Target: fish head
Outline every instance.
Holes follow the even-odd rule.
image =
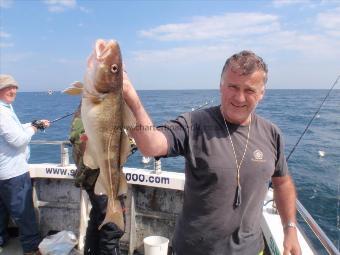
[[[122,91],[123,71],[122,58],[118,42],[113,40],[107,41],[100,39],[96,41],[95,47],[93,51],[89,57],[87,65],[87,71],[85,75],[85,82],[84,86],[86,90],[92,94],[100,94],[100,95],[112,92],[117,90]]]

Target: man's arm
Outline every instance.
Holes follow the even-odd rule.
[[[301,255],[301,249],[298,242],[297,233],[297,229],[293,226],[286,225],[292,223],[296,224],[296,194],[294,185],[291,177],[287,175],[282,177],[273,177],[272,182],[274,190],[274,199],[280,215],[282,223],[284,227],[284,244],[283,242],[284,250],[283,255],[289,255],[287,254],[297,255]]]
[[[7,143],[16,148],[27,146],[31,140],[31,137],[35,134],[36,130],[37,129],[30,125],[23,130],[21,126],[8,114],[1,114],[0,117],[0,135],[5,139]]]
[[[137,93],[129,79],[126,72],[124,72],[123,89],[123,94],[125,101],[130,108],[132,112],[136,119],[136,127],[129,132],[135,140],[138,148],[144,156],[162,156],[167,154],[168,147],[168,143],[166,138],[164,134],[156,129],[153,124],[142,103]]]

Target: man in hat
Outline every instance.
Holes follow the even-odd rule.
[[[19,86],[13,77],[9,75],[1,74],[0,77],[0,246],[4,246],[8,238],[8,234],[6,230],[10,215],[19,228],[20,239],[24,254],[39,254],[38,246],[41,240],[35,215],[32,196],[32,188],[30,176],[28,170],[29,147],[28,146],[32,136],[36,133],[38,129],[42,130],[50,125],[49,120],[42,120],[31,123],[21,124],[13,109],[12,104],[16,97],[17,90]]]

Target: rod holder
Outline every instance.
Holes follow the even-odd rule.
[[[156,174],[160,174],[162,173],[161,166],[161,160],[159,159],[154,158],[154,173]]]
[[[63,143],[61,146],[61,166],[68,166],[69,164],[69,152],[67,147],[66,149]]]

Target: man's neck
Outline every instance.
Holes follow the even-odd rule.
[[[11,105],[10,104],[10,103],[7,102],[2,99],[0,99],[0,104],[7,106]]]

